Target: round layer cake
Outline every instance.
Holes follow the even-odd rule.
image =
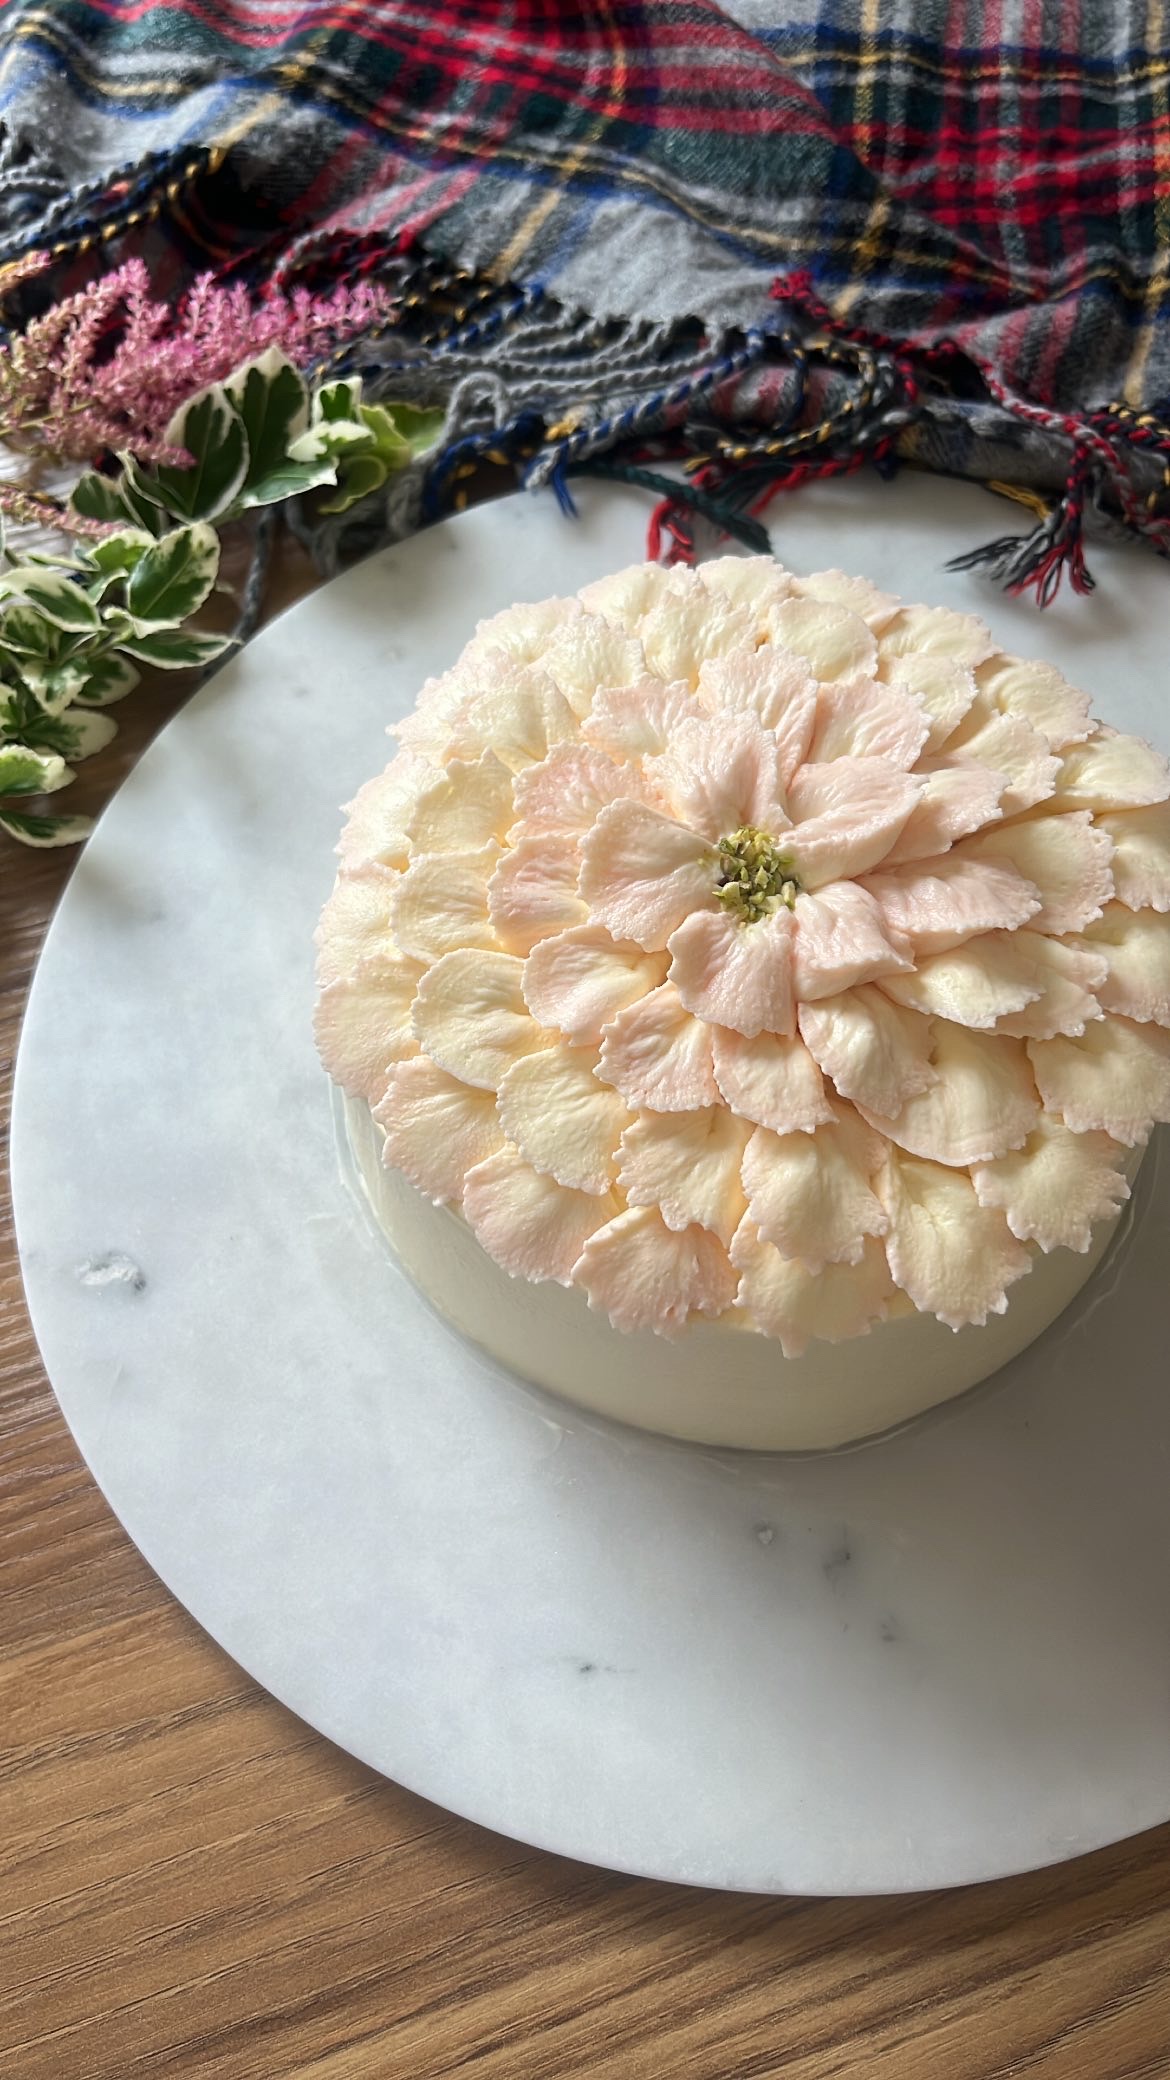
[[[520,1375],[596,1411],[678,1436],[759,1449],[816,1449],[880,1432],[958,1394],[1022,1349],[1066,1308],[1102,1256],[1154,1122],[1170,1118],[1170,769],[1148,745],[1093,721],[1087,699],[1050,666],[1004,655],[976,617],[909,605],[839,571],[798,578],[769,559],[728,557],[690,571],[638,565],[566,599],[513,608],[482,625],[451,670],[422,689],[390,765],[351,804],[336,885],[319,925],[318,1046],[346,1100],[347,1129],[373,1208],[407,1271],[446,1318]]]

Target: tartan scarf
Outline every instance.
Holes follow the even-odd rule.
[[[391,321],[349,355],[377,392],[446,401],[447,435],[426,468],[317,537],[325,564],[459,504],[464,476],[486,456],[569,501],[575,471],[630,475],[657,491],[651,549],[691,556],[697,514],[757,545],[768,499],[812,476],[911,462],[996,483],[1035,507],[1036,527],[975,549],[970,560],[1045,601],[1063,577],[1088,590],[1084,530],[1122,527],[1167,553],[1170,530],[1170,33],[1159,0],[581,0],[161,0],[8,0],[0,9],[0,263],[48,246],[59,285],[110,256],[142,251],[176,295],[195,273],[309,284],[376,270],[396,289]],[[657,478],[662,456],[686,461],[685,488]]]

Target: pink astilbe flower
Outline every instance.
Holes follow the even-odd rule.
[[[185,399],[272,346],[279,346],[297,366],[305,367],[377,322],[386,312],[390,292],[369,282],[318,297],[301,288],[285,294],[270,288],[256,299],[243,284],[218,285],[209,274],[198,279],[177,309],[151,298],[149,274],[141,260],[130,260],[33,320],[0,351],[0,430],[9,445],[52,462],[93,460],[108,450],[129,450],[141,461],[180,463],[186,458],[163,439],[168,422]]]

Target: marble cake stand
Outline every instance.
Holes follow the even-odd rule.
[[[36,1333],[68,1422],[115,1511],[174,1594],[273,1693],[342,1746],[444,1806],[559,1853],[675,1880],[763,1891],[850,1893],[952,1885],[1068,1857],[1170,1815],[1170,1440],[1165,1285],[1170,1165],[1145,1165],[1137,1219],[1073,1312],[996,1382],[939,1419],[853,1454],[797,1461],[720,1455],[584,1420],[495,1371],[433,1316],[391,1264],[339,1174],[329,1096],[310,1041],[310,931],[332,877],[339,804],[385,760],[384,728],[487,614],[516,598],[569,590],[640,555],[646,506],[633,494],[586,485],[580,524],[522,497],[471,512],[369,562],[275,624],[171,724],[126,783],[86,851],[55,920],[33,990],[18,1067],[13,1164],[20,1240]],[[1040,616],[941,568],[946,555],[1003,527],[1005,507],[971,488],[904,479],[893,487],[826,487],[776,509],[777,551],[800,568],[839,563],[917,598],[981,608],[1006,643],[1055,657],[1114,721],[1165,741],[1170,587],[1153,557],[1098,553],[1101,590]]]

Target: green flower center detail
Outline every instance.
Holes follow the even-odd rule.
[[[718,901],[747,925],[774,914],[782,905],[792,911],[802,887],[794,872],[791,856],[780,851],[769,834],[753,826],[744,826],[721,839],[718,846],[719,876],[715,891]]]

